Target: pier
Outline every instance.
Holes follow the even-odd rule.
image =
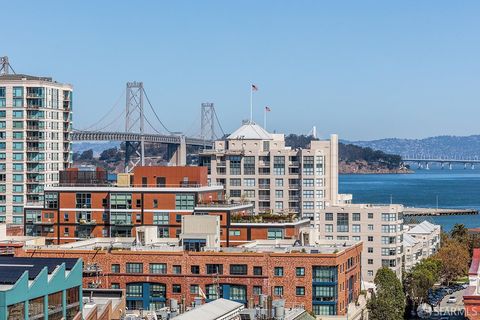
[[[425,208],[409,207],[404,208],[404,216],[410,216],[408,217],[417,216],[437,216],[460,215],[478,215],[479,211],[475,209],[458,209],[452,208],[448,209],[442,208]]]

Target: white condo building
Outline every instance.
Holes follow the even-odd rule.
[[[402,275],[402,268],[404,251],[403,248],[403,237],[404,233],[403,224],[403,213],[404,207],[400,205],[345,204],[347,205],[335,205],[325,208],[319,216],[319,220],[315,221],[315,225],[319,225],[319,235],[321,239],[363,241],[362,260],[362,282],[367,283],[373,283],[374,278],[378,269],[384,266],[393,270],[400,279]]]
[[[7,74],[0,74],[0,222],[23,224],[23,213],[24,205],[29,204],[43,203],[43,192],[44,186],[58,183],[58,171],[67,168],[71,162],[71,140],[70,135],[72,128],[72,85],[59,83],[47,77],[39,77],[20,74]]]
[[[204,150],[200,156],[200,166],[208,166],[209,181],[224,184],[227,196],[234,200],[247,200],[253,202],[257,213],[276,213],[283,214],[292,213],[313,219],[326,206],[338,203],[341,199],[348,202],[350,198],[344,195],[338,195],[338,135],[331,135],[329,140],[313,140],[307,149],[293,149],[286,146],[284,134],[270,133],[256,123],[249,121],[244,121],[243,125],[223,140],[216,140],[212,150]]]

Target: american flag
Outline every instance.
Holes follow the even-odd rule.
[[[258,89],[256,85],[253,84],[251,85],[252,91],[258,91]]]
[[[265,109],[266,112],[270,112],[271,110],[272,109],[268,106],[266,106]]]

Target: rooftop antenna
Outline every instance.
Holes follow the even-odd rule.
[[[0,75],[8,75],[10,71],[10,70],[14,73],[12,74],[16,74],[16,73],[13,68],[10,64],[9,61],[8,56],[4,56],[0,58]]]

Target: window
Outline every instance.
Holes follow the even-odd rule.
[[[373,236],[368,236],[368,242],[373,242],[374,240]]]
[[[193,210],[195,205],[195,196],[192,194],[177,194],[176,197],[176,209],[179,210]]]
[[[275,201],[275,209],[279,210],[283,210],[284,206],[283,207],[283,202],[281,201]]]
[[[91,208],[91,194],[89,193],[76,193],[76,208]]]
[[[142,273],[143,271],[143,264],[141,263],[126,263],[126,273]]]
[[[12,145],[12,149],[15,150],[23,150],[23,142],[13,142]]]
[[[183,273],[181,271],[181,265],[173,265],[172,270],[173,270],[173,274],[179,274]]]
[[[368,247],[368,250],[367,248],[368,253],[373,253],[373,247]]]
[[[381,228],[382,233],[395,233],[396,231],[396,225],[382,225]]]
[[[313,282],[333,282],[337,281],[337,267],[318,266],[314,266],[312,270],[313,274]]]
[[[284,271],[283,267],[274,267],[274,275],[277,276],[282,276],[284,275]]]
[[[198,295],[199,293],[199,285],[195,284],[191,284],[193,285],[190,285],[190,294],[193,294]]]
[[[180,214],[176,214],[175,222],[176,221],[177,222],[181,222],[182,220],[182,215]]]
[[[15,119],[22,119],[23,117],[23,111],[19,110],[13,110],[12,113],[12,117]]]
[[[120,289],[120,284],[118,283],[111,283],[111,289]]]
[[[306,199],[313,199],[314,197],[314,190],[303,190],[303,198]]]
[[[360,224],[353,224],[352,227],[352,232],[355,233],[360,233],[361,231]]]
[[[167,265],[164,263],[150,263],[149,268],[149,272],[152,274],[166,274],[167,272]]]
[[[230,192],[230,197],[241,197],[241,190],[237,190],[231,189]]]
[[[206,267],[206,273],[209,274],[223,274],[223,265],[221,264],[207,264]]]
[[[169,223],[169,213],[167,212],[154,212],[153,215],[153,223],[157,225],[168,225]]]
[[[231,156],[229,157],[230,163],[230,174],[233,175],[240,175],[241,173],[241,157],[239,156]]]
[[[382,236],[381,241],[382,244],[395,244],[396,242],[396,237],[394,236],[388,237],[390,236]]]
[[[261,295],[262,293],[262,287],[260,286],[253,286],[253,295]]]
[[[283,239],[283,231],[282,229],[274,228],[270,228],[268,229],[267,238],[268,240]]]
[[[333,224],[326,224],[325,227],[325,232],[329,232],[329,233],[333,232]]]
[[[118,264],[112,264],[111,267],[111,272],[114,273],[120,273],[120,265]]]
[[[284,175],[285,173],[285,157],[283,156],[274,156],[274,175]]]
[[[229,230],[229,235],[232,236],[240,236],[241,233],[240,230]]]
[[[274,295],[277,296],[283,296],[283,286],[275,286],[274,289]]]
[[[371,264],[369,265],[373,264],[373,259],[368,259],[368,264]]]
[[[373,224],[369,224],[368,227],[368,231],[374,231],[374,225]]]
[[[303,267],[296,267],[296,276],[299,277],[305,276],[305,268]]]
[[[368,219],[373,219],[373,213],[368,213]]]
[[[358,221],[362,220],[360,218],[360,213],[352,213],[352,221]]]
[[[245,264],[233,264],[231,265],[230,266],[230,274],[233,275],[247,275],[247,265]]]
[[[396,221],[396,213],[383,213],[381,214],[382,220],[382,221],[391,222]]]
[[[230,179],[230,186],[241,186],[241,179],[237,178],[234,178]]]
[[[247,187],[254,187],[255,185],[255,179],[253,178],[248,178],[244,179],[244,186]]]
[[[142,297],[143,293],[143,286],[144,285],[135,283],[136,284],[127,284],[126,288],[126,292],[127,298],[130,297]]]
[[[283,187],[284,185],[283,179],[276,178],[275,181],[275,186],[278,187]]]
[[[314,187],[314,179],[303,179],[303,187]]]
[[[246,156],[243,158],[244,164],[244,175],[254,175],[255,173],[255,157],[253,156]],[[252,179],[254,183],[254,181],[256,180]]]
[[[153,199],[153,202],[152,207],[154,208],[158,208],[158,200],[157,199]]]
[[[192,265],[191,268],[191,273],[194,274],[200,274],[200,266],[196,265]]]
[[[45,193],[45,208],[52,209],[57,209],[58,207],[58,193]]]
[[[173,284],[172,287],[172,292],[175,293],[181,293],[181,285],[179,284]]]
[[[253,269],[253,274],[257,276],[261,276],[262,274],[262,267],[260,266],[254,266]]]
[[[132,195],[127,193],[112,193],[110,196],[110,204],[112,209],[131,209],[132,207]]]
[[[338,214],[337,212],[337,232],[349,232],[349,218],[348,213],[339,212]]]
[[[299,296],[304,296],[305,294],[305,287],[301,286],[297,286],[296,289],[296,295]]]
[[[333,213],[325,213],[325,220],[328,221],[333,221]]]
[[[303,175],[313,175],[314,173],[314,157],[312,156],[306,156],[304,157],[303,158],[303,163],[302,165],[303,169],[302,171]]]

